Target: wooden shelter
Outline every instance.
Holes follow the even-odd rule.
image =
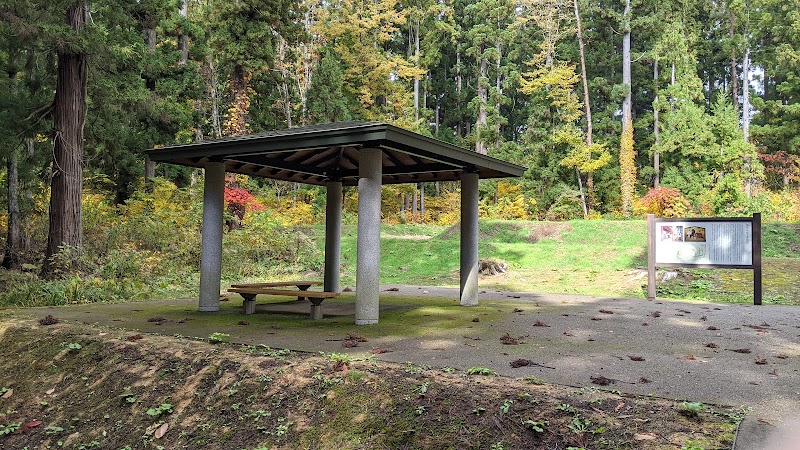
[[[199,310],[217,311],[219,306],[224,200],[224,181],[226,172],[323,186],[327,187],[324,291],[339,292],[342,186],[358,186],[358,244],[356,286],[356,324],[378,323],[381,185],[386,184],[450,181],[461,181],[461,224],[460,281],[462,305],[477,305],[478,252],[478,180],[482,178],[520,177],[524,171],[524,167],[470,151],[384,123],[352,121],[333,123],[212,140],[148,150],[150,160],[205,169],[200,293]]]

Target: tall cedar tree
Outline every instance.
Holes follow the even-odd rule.
[[[80,45],[59,48],[55,99],[54,104],[54,140],[48,239],[42,273],[46,276],[52,276],[58,267],[53,257],[63,251],[80,251],[82,244],[82,207],[84,128],[87,111],[87,53]],[[85,2],[68,6],[66,13],[66,23],[79,37],[83,32],[87,22],[88,6]]]

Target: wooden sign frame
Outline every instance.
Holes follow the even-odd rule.
[[[652,214],[647,214],[648,234],[648,285],[647,292],[649,300],[654,300],[656,296],[656,266],[675,267],[720,268],[753,269],[754,291],[754,305],[762,305],[762,260],[761,229],[761,213],[754,213],[752,217],[726,218],[657,218]],[[662,262],[658,263],[656,255],[657,237],[656,222],[663,222],[690,223],[694,222],[715,223],[734,223],[751,222],[751,264],[712,264],[701,263],[703,264],[672,262],[666,263]]]

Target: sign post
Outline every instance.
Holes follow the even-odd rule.
[[[656,266],[680,267],[752,269],[754,273],[754,303],[759,306],[762,302],[761,249],[761,215],[756,213],[750,218],[714,218],[672,219],[658,218],[648,213],[648,299],[653,300],[656,295]]]

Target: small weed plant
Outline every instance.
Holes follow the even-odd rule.
[[[700,412],[704,410],[704,404],[700,402],[683,402],[678,405],[680,413],[688,417],[697,417]]]
[[[466,372],[470,375],[476,375],[489,376],[494,374],[494,372],[490,369],[485,367],[475,366],[477,367],[472,367]]]
[[[8,435],[16,431],[22,426],[22,422],[11,422],[9,423],[4,425],[0,425],[0,436],[3,436]]]
[[[146,412],[148,415],[156,418],[161,416],[164,414],[172,413],[173,409],[172,405],[168,403],[163,403],[157,407],[148,409]]]
[[[217,344],[227,342],[227,340],[230,336],[229,334],[225,333],[217,332],[213,332],[215,333],[210,334],[208,338],[208,342],[212,344]]]
[[[522,422],[523,426],[532,431],[536,433],[542,433],[545,431],[545,427],[548,423],[547,421],[537,420],[539,421],[530,420],[526,420]]]

